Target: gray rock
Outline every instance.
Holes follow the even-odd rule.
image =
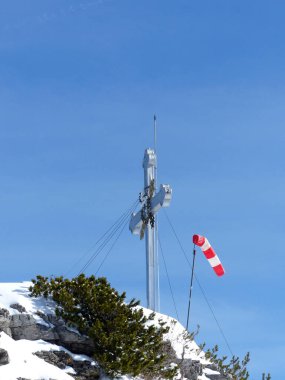
[[[73,360],[70,355],[62,351],[40,351],[33,354],[44,360],[50,364],[51,364],[58,367],[58,368],[62,369],[66,368],[67,365],[70,366],[73,364]]]
[[[51,343],[57,343],[58,341],[58,337],[55,331],[48,329],[47,327],[40,324],[35,324],[37,325],[34,325],[22,327],[11,329],[13,339],[18,340],[22,339],[33,340],[37,340],[41,339],[47,341]]]
[[[172,363],[176,363],[180,369],[184,379],[193,380],[197,380],[199,375],[202,375],[202,369],[203,367],[199,361],[193,361],[190,359],[178,359],[170,341],[165,341],[163,345],[163,347],[162,351],[165,356],[166,354],[166,364],[169,365]]]
[[[10,325],[9,325],[13,339],[18,340],[22,339],[33,340],[43,339],[52,342],[58,341],[58,337],[55,331],[44,325],[37,323],[33,316],[28,314],[19,314],[17,315],[13,315],[10,319]]]
[[[49,327],[37,322],[32,315],[26,314],[18,314],[9,317],[0,319],[0,329],[8,333],[13,339],[18,340],[22,339],[33,340],[41,339],[53,343],[58,344],[66,348],[75,353],[85,354],[90,356],[94,351],[94,342],[89,338],[69,329],[62,320],[52,315],[45,316],[44,319],[42,313],[40,316],[47,322],[52,325]]]
[[[0,308],[0,317],[7,318],[8,318],[10,314],[8,310],[4,308]]]
[[[2,316],[0,316],[0,331],[5,331],[3,330],[9,328],[10,324],[10,319],[8,318],[6,318]]]
[[[7,335],[11,336],[10,323],[9,311],[3,308],[0,308],[0,331],[2,331],[6,333]]]
[[[95,380],[100,378],[100,376],[101,372],[99,368],[92,366],[92,368],[90,364],[88,361],[87,363],[89,363],[87,366],[89,367],[86,367],[86,364],[84,368],[80,370],[77,370],[77,374],[80,376],[74,376],[75,380]],[[76,371],[76,366],[75,369]]]
[[[41,339],[51,343],[55,343],[68,349],[73,353],[84,354],[92,356],[94,349],[94,342],[90,338],[73,331],[65,325],[64,321],[54,315],[46,315],[42,313],[37,313],[49,326],[40,323],[31,315],[23,313],[10,316],[8,309],[0,309],[0,330],[5,332],[15,340],[25,339],[30,340],[36,340]],[[98,379],[100,371],[96,366],[92,366],[89,361],[74,361],[69,355],[62,351],[55,353],[46,353],[38,354],[45,360],[51,364],[56,365],[62,369],[68,366],[74,367],[78,375],[84,380],[89,380]],[[3,365],[7,359],[4,350],[2,354],[3,358],[3,363],[0,361]],[[23,310],[19,306],[18,311]]]
[[[37,324],[36,323],[36,321],[32,315],[26,314],[15,314],[17,315],[12,315],[10,319],[10,327],[11,329],[19,327],[23,328]]]
[[[182,375],[183,373],[183,378],[190,380],[197,380],[199,375],[202,375],[202,371],[203,367],[201,363],[199,361],[195,361],[190,359],[184,359],[182,362],[181,360],[179,365],[180,367]]]
[[[69,354],[63,351],[48,351],[50,352],[43,351],[34,353],[39,357],[49,363],[56,366],[61,369],[68,367],[66,366],[72,367],[75,371],[77,375],[74,379],[81,380],[94,380],[99,379],[100,375],[100,370],[98,366],[92,365],[90,361],[78,361],[74,360]]]
[[[0,366],[5,365],[9,363],[9,357],[8,352],[4,349],[0,348]]]
[[[36,314],[42,318],[45,322],[57,327],[58,326],[65,326],[65,323],[63,319],[59,317],[55,316],[57,315],[49,314],[47,315],[41,312],[42,311],[37,311],[37,313]]]
[[[26,313],[26,311],[25,307],[24,307],[21,305],[17,303],[13,304],[11,304],[10,307],[14,309],[19,311],[21,313]]]
[[[207,374],[207,377],[211,380],[229,380],[232,378],[228,375],[220,374]],[[212,370],[220,372],[219,371],[219,370],[215,364],[210,364],[212,365],[207,365],[206,368],[208,368]]]
[[[62,343],[60,344],[74,353],[79,353],[87,355],[92,355],[94,351],[95,346],[93,340],[88,337],[81,335],[80,334],[73,331],[71,331],[65,326],[59,326],[55,328],[55,329],[59,337],[59,341]]]

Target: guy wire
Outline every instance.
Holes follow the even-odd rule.
[[[119,219],[118,222],[113,225],[114,227],[110,233],[104,240],[101,244],[93,254],[82,268],[78,275],[84,272],[92,263],[96,258],[102,251],[116,233],[126,221],[137,206],[139,202],[139,200],[137,200],[128,211],[123,214]]]
[[[162,247],[161,242],[159,235],[158,236],[158,240],[164,264],[164,266],[167,278],[170,291],[173,303],[175,310],[176,316],[178,321],[180,321],[178,311],[176,304],[172,287],[169,274],[168,271],[166,262],[164,254]]]
[[[96,272],[95,273],[96,276],[103,265],[110,254],[112,250],[122,234],[128,222],[128,220],[127,219],[120,231],[118,235],[110,248],[101,262]]]
[[[191,302],[192,296],[193,282],[194,272],[195,262],[196,252],[195,245],[194,243],[193,252],[193,258],[191,274],[190,288],[189,293],[189,300],[188,305],[187,318],[186,329],[188,332],[189,322],[190,314]]]
[[[91,247],[86,250],[85,251],[78,260],[76,260],[72,266],[70,268],[64,275],[65,278],[69,273],[71,273],[72,272],[74,268],[78,267],[79,263],[86,257],[88,253],[94,249],[99,243],[116,225],[120,223],[121,220],[124,216],[127,213],[136,205],[137,207],[138,201],[136,200],[113,224],[109,227],[106,231]]]
[[[232,356],[234,356],[233,352],[226,337],[220,324],[211,305],[201,284],[196,274],[194,272],[194,277],[207,304],[213,317],[220,332],[228,349]],[[190,262],[179,238],[171,221],[167,214],[166,210],[164,210],[167,219],[175,237],[187,262],[188,263],[190,268],[192,268],[192,266]]]

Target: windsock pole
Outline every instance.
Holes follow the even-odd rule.
[[[188,330],[190,315],[191,302],[192,294],[193,283],[194,273],[195,262],[196,254],[195,244],[194,243],[193,252],[193,259],[192,264],[191,279],[190,283],[189,298],[188,307],[187,316],[186,331],[188,331]]]
[[[188,331],[190,315],[191,302],[192,294],[193,283],[194,273],[195,262],[196,252],[196,245],[200,247],[206,258],[213,269],[217,276],[223,276],[225,272],[225,271],[216,253],[212,247],[211,246],[207,238],[203,236],[199,235],[193,235],[193,241],[194,245],[193,250],[193,257],[191,277],[190,286],[188,306],[187,317],[186,330]]]

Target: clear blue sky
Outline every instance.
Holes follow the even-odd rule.
[[[10,0],[0,5],[0,223],[1,281],[29,280],[37,274],[58,275],[65,272],[136,198],[143,185],[142,161],[144,149],[152,144],[152,117],[155,112],[158,118],[159,181],[173,186],[173,201],[168,213],[190,258],[192,233],[206,234],[228,271],[224,278],[216,278],[202,255],[198,256],[196,272],[223,328],[232,349],[239,356],[251,351],[251,379],[259,380],[263,371],[270,371],[274,380],[285,379],[281,361],[285,354],[284,331],[284,236],[285,184],[284,174],[285,66],[284,33],[285,1],[245,0],[177,0],[35,1]],[[100,272],[108,277],[112,285],[145,302],[145,269],[144,244],[126,230]],[[185,322],[190,273],[163,213],[160,214],[160,232],[181,320]],[[199,323],[202,329],[196,340],[212,346],[217,343],[226,355],[227,349],[200,291],[195,284],[193,302],[192,329]],[[161,312],[175,315],[163,267],[161,271]],[[97,262],[86,273],[95,272]]]

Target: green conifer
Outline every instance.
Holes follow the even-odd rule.
[[[34,285],[30,288],[31,296],[37,296],[52,297],[57,304],[56,314],[61,317],[68,323],[77,327],[80,332],[92,338],[94,342],[94,358],[109,376],[118,376],[125,374],[147,376],[151,373],[153,377],[162,377],[172,380],[178,370],[166,365],[165,357],[162,352],[163,342],[163,335],[169,330],[163,322],[157,327],[150,323],[153,319],[153,314],[146,318],[142,309],[137,307],[140,303],[133,298],[129,303],[125,302],[127,296],[124,292],[120,294],[113,288],[105,278],[86,277],[82,274],[70,280],[59,277],[49,279],[42,276],[37,276],[36,280],[32,280]]]

